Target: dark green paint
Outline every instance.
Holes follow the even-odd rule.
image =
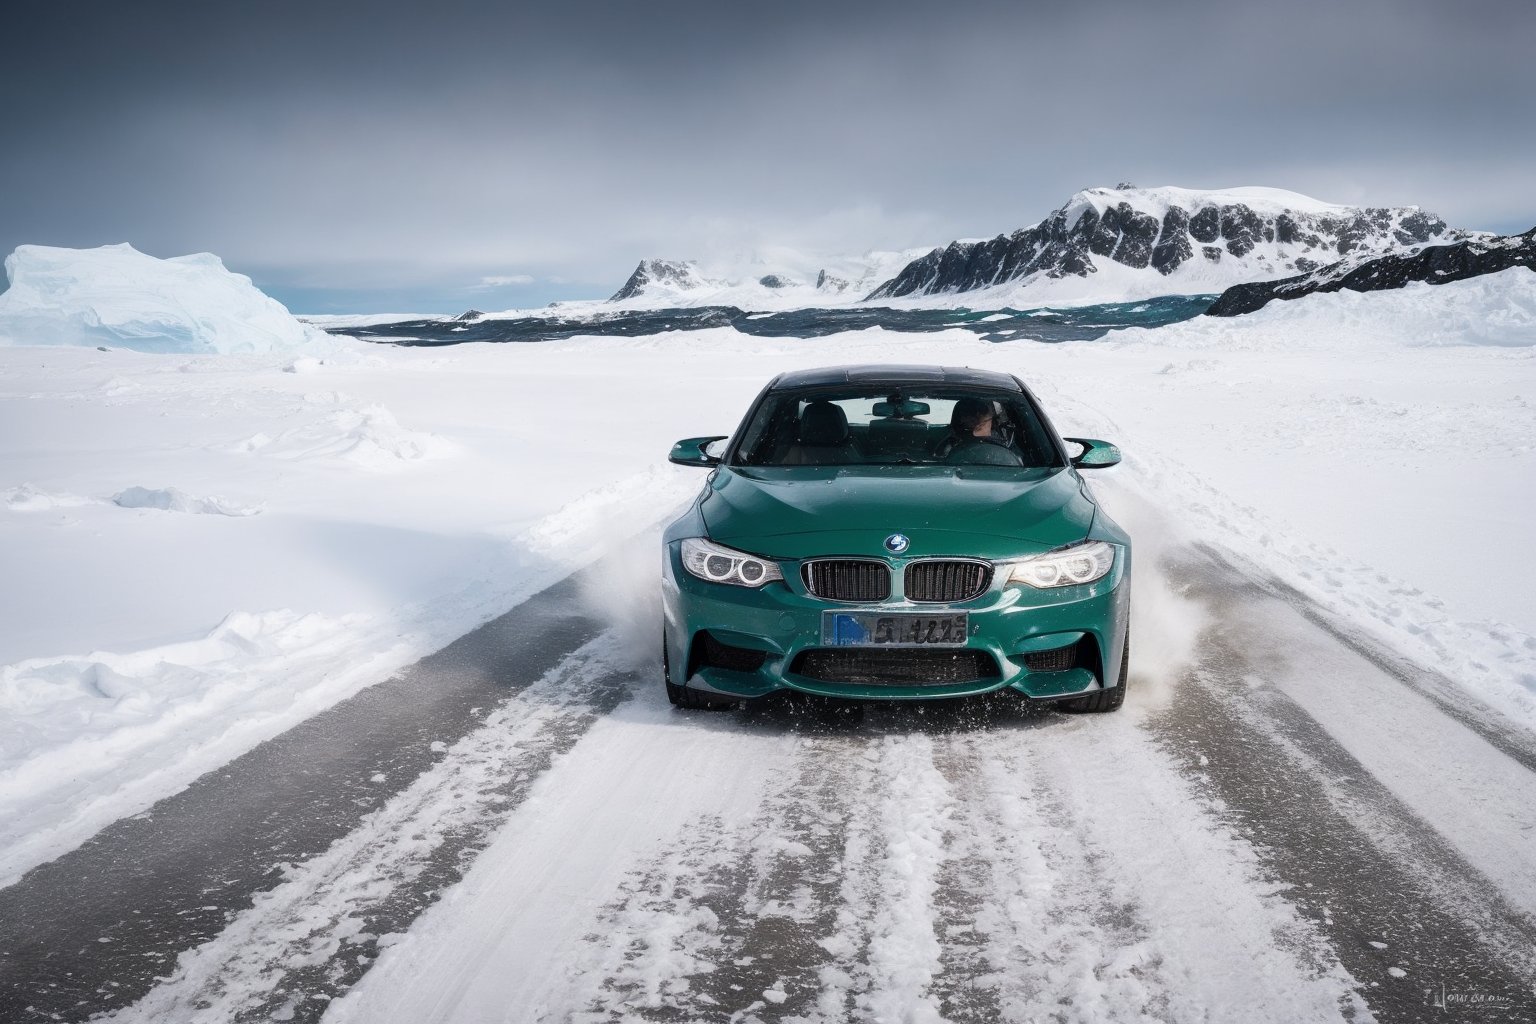
[[[902,532],[913,541],[907,557],[946,555],[999,559],[1016,558],[1073,543],[1087,536],[1096,508],[1070,470],[977,466],[842,466],[832,467],[719,468],[711,479],[699,508],[711,540],[775,559],[833,555],[885,555],[882,543],[891,533]]]

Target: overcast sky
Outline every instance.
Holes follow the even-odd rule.
[[[1536,4],[1530,0],[1229,0],[861,3],[705,0],[400,3],[9,0],[0,29],[0,249],[27,243],[80,246],[126,241],[158,257],[209,250],[300,312],[492,309],[611,294],[642,257],[701,258],[779,245],[830,253],[924,246],[1007,231],[1037,221],[1079,188],[1127,182],[1208,187],[1269,184],[1336,202],[1427,207],[1457,226],[1510,231],[1536,226],[1536,101],[1531,97]]]

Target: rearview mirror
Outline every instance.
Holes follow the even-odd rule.
[[[1105,468],[1119,464],[1121,460],[1120,450],[1114,444],[1101,440],[1084,438],[1066,437],[1063,441],[1080,446],[1083,450],[1071,459],[1071,463],[1075,468],[1084,469]]]
[[[930,407],[928,403],[914,400],[904,400],[899,403],[884,401],[875,403],[872,410],[874,416],[878,418],[901,418],[908,419],[918,416],[930,414]]]
[[[673,445],[669,455],[669,461],[674,464],[699,467],[710,467],[719,465],[720,457],[708,453],[705,449],[716,442],[726,440],[726,435],[697,437],[682,440]]]

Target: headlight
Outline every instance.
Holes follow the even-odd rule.
[[[1004,563],[1008,570],[1007,583],[1020,583],[1040,589],[1089,583],[1104,577],[1114,565],[1115,547],[1103,541],[1091,541],[1019,561]]]
[[[772,581],[783,580],[778,564],[698,538],[689,538],[682,541],[682,564],[689,573],[705,581],[756,588]]]

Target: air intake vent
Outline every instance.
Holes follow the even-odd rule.
[[[904,576],[904,590],[907,599],[916,602],[959,602],[973,599],[987,590],[992,578],[992,566],[987,563],[965,560],[935,560],[912,561],[906,568]]]
[[[721,642],[708,632],[700,633],[696,644],[699,667],[710,667],[745,672],[752,672],[758,670],[767,658],[766,652],[747,649]]]
[[[808,591],[813,595],[824,599],[847,602],[881,602],[890,596],[891,589],[890,570],[884,562],[848,559],[825,559],[808,562],[803,568],[803,578]]]
[[[1000,678],[996,660],[985,651],[967,649],[957,650],[931,650],[917,649],[885,650],[861,649],[820,649],[804,651],[794,661],[791,672],[819,681],[859,685],[941,685]]]
[[[1077,655],[1078,645],[1073,645],[1045,651],[1027,653],[1023,657],[1026,666],[1030,672],[1056,672],[1069,670],[1077,666]]]

